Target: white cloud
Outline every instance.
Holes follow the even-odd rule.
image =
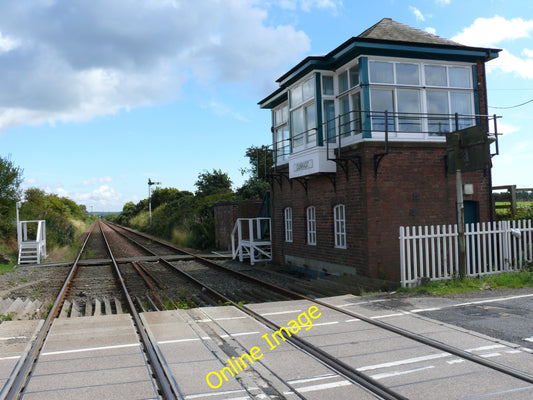
[[[280,8],[288,10],[295,10],[300,9],[304,11],[309,12],[314,8],[321,10],[325,9],[335,13],[339,10],[337,9],[342,6],[342,1],[336,0],[280,0],[276,3]]]
[[[491,18],[477,18],[472,25],[466,28],[456,36],[452,40],[465,45],[476,46],[495,46],[502,41],[523,38],[529,38],[530,34],[533,30],[533,20],[524,20],[521,18],[516,18],[509,20],[499,16]]]
[[[268,75],[272,90],[272,78],[300,59],[310,47],[310,40],[306,34],[290,25],[270,26],[267,22],[267,13],[256,0],[206,0],[199,2],[141,0],[132,8],[129,0],[95,0],[88,2],[81,0],[70,0],[67,7],[61,2],[42,0],[19,0],[3,3],[0,18],[2,33],[0,37],[0,76],[11,78],[0,80],[0,130],[13,126],[48,122],[89,120],[95,116],[115,113],[119,110],[165,102],[178,97],[182,84],[191,79],[206,85],[241,82],[262,85]],[[298,3],[300,7],[335,8],[340,3],[329,0],[306,0]]]
[[[531,49],[525,49],[521,52],[528,58],[533,58],[533,50]]]
[[[435,3],[442,6],[446,6],[450,4],[451,0],[435,0]]]
[[[417,8],[413,6],[409,6],[410,11],[413,13],[416,18],[417,21],[421,22],[425,21],[425,18],[421,11]]]
[[[533,58],[522,59],[515,56],[506,50],[502,50],[499,54],[499,57],[487,64],[487,71],[500,70],[507,73],[513,73],[522,78],[529,79],[533,79]]]
[[[14,49],[20,45],[20,43],[18,40],[5,36],[0,31],[0,53],[4,52],[8,52]]]
[[[516,18],[509,20],[499,16],[491,18],[477,18],[472,25],[466,28],[459,34],[451,39],[457,42],[466,45],[484,47],[493,47],[502,42],[513,40],[524,39],[530,38],[533,31],[533,20],[524,20],[521,18]],[[533,79],[533,51],[524,48],[522,52],[527,58],[523,59],[514,55],[509,51],[505,49],[500,52],[498,57],[487,64],[487,71],[501,70],[506,73],[513,73],[520,77],[527,79]]]
[[[105,183],[112,182],[113,180],[111,177],[108,176],[104,177],[96,178],[94,177],[88,180],[86,180],[82,182],[82,186],[85,186],[96,185],[100,183]]]
[[[431,27],[427,27],[426,29],[425,27],[425,31],[434,35],[436,35],[436,29]]]

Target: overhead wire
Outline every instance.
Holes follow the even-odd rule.
[[[502,107],[494,106],[488,106],[489,108],[502,109],[510,109],[519,107],[527,104],[533,102],[533,99],[531,99],[527,101],[513,106]]]

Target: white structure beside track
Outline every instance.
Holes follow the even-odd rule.
[[[266,217],[261,217],[257,218],[238,218],[235,224],[231,235],[232,253],[233,260],[238,256],[241,263],[244,258],[249,258],[252,266],[257,261],[267,261],[272,259],[272,244],[270,234],[271,219]]]

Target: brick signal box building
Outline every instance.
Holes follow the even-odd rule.
[[[398,233],[400,226],[456,224],[456,179],[447,169],[446,133],[476,125],[491,126],[487,111],[485,62],[497,57],[499,49],[468,47],[385,18],[357,37],[353,37],[325,56],[307,57],[278,80],[279,88],[259,103],[260,107],[272,110],[272,130],[275,161],[271,190],[272,240],[273,259],[277,262],[330,273],[343,273],[395,280],[400,278]],[[482,170],[464,173],[466,219],[470,222],[491,220],[491,162]]]

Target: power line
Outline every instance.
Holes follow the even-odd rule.
[[[519,107],[529,103],[533,102],[533,99],[531,99],[523,103],[521,103],[517,105],[505,107],[489,106],[489,108],[502,109],[510,109]]]

